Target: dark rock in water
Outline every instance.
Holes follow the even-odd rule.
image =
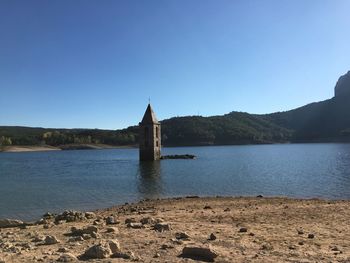
[[[195,159],[196,157],[195,155],[185,154],[183,155],[169,155],[161,156],[162,161],[163,160],[168,159]]]

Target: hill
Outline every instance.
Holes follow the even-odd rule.
[[[339,141],[350,141],[350,72],[340,77],[335,87],[335,96],[327,100],[307,105],[290,111],[259,115],[240,112],[232,112],[227,115],[206,117],[196,116],[176,117],[162,121],[162,142],[164,146],[205,145],[252,144],[294,142]],[[116,146],[135,145],[138,141],[138,126],[133,126],[120,130],[78,129],[54,129],[6,126],[0,126],[0,145],[48,145],[55,146],[77,144],[104,144]]]
[[[348,73],[340,77],[335,87],[335,95],[333,98],[323,101],[311,104],[286,112],[281,112],[260,116],[265,119],[285,128],[293,131],[292,141],[303,141],[307,142],[312,141],[338,141],[349,140],[350,132],[350,70]]]

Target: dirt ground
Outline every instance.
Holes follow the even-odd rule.
[[[66,222],[64,216],[49,215],[37,225],[0,229],[0,262],[75,262],[85,260],[89,262],[192,262],[196,261],[235,262],[350,262],[350,201],[302,200],[284,198],[246,197],[239,198],[219,197],[207,198],[188,197],[182,198],[143,201],[135,204],[128,204],[104,210],[99,210],[87,214],[81,218],[73,218],[73,222]],[[87,249],[97,244],[105,244],[110,241],[121,244],[117,249],[120,253],[114,254],[108,249],[97,259],[87,253],[82,256]],[[215,257],[209,257],[202,251],[194,255],[187,256],[182,253],[185,246],[206,249]],[[93,233],[83,233],[70,228],[85,229],[92,225]],[[53,237],[44,239],[49,235]]]

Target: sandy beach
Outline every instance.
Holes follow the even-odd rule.
[[[58,148],[51,146],[2,146],[4,147],[0,148],[0,152],[31,152],[48,151],[53,151],[62,150]]]
[[[188,197],[162,200],[149,200],[86,213],[82,212],[67,212],[57,215],[48,214],[34,225],[23,225],[16,221],[11,223],[19,226],[0,229],[0,262],[76,262],[80,261],[97,262],[126,262],[130,261],[149,262],[192,262],[196,261],[209,262],[350,262],[350,201],[302,200],[283,198],[248,197],[240,198],[218,197],[208,198]],[[7,224],[2,221],[2,226]]]

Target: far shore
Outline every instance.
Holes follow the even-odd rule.
[[[40,146],[35,145],[33,146],[4,146],[0,147],[0,152],[37,152],[50,151],[71,150],[79,150],[100,149],[118,149],[120,148],[124,149],[129,148],[134,148],[137,146],[117,146],[101,144],[71,144],[67,145],[64,145],[55,147],[55,146],[44,145]]]
[[[81,262],[87,260],[91,262],[195,262],[190,259],[202,262],[349,262],[350,258],[350,201],[309,199],[295,199],[280,197],[193,197],[147,200],[136,203],[117,206],[92,212],[67,211],[57,215],[47,213],[36,224],[27,224],[12,220],[13,225],[8,228],[0,228],[0,262]]]

